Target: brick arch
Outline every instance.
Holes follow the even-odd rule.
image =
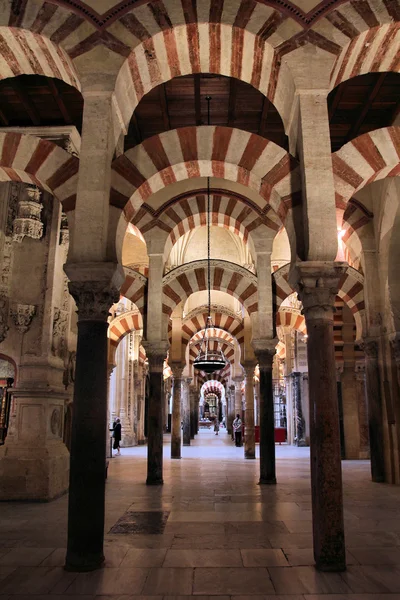
[[[128,299],[136,305],[143,318],[144,317],[146,308],[145,303],[147,292],[147,277],[141,273],[128,267],[124,267],[125,276],[125,280],[121,287],[120,294]]]
[[[291,35],[290,28],[281,27],[286,17],[280,13],[280,6],[268,6],[263,2],[221,0],[217,4],[213,2],[189,3],[184,0],[171,0],[163,3],[151,2],[148,12],[138,9],[119,19],[120,27],[114,31],[118,37],[123,30],[124,43],[132,50],[118,73],[115,90],[126,127],[136,107],[144,95],[157,86],[176,77],[198,73],[210,73],[237,78],[250,84],[277,105],[283,119],[289,119],[289,110],[283,94],[276,94],[276,89],[283,79],[287,86],[293,87],[292,80],[288,81],[288,74],[283,75],[273,47],[268,40],[273,36],[274,45],[285,42]]]
[[[344,210],[351,197],[359,190],[370,183],[383,178],[396,176],[400,174],[400,127],[394,126],[376,130],[362,135],[349,142],[332,155],[332,160],[336,197],[336,204],[337,208]]]
[[[110,342],[110,346],[117,347],[120,341],[128,334],[133,331],[137,331],[143,329],[143,320],[139,311],[128,311],[113,319],[109,324],[108,335]]]
[[[201,393],[204,397],[205,393],[213,393],[216,395],[220,398],[224,395],[224,388],[220,381],[212,379],[207,381],[203,384],[201,389]]]
[[[211,289],[225,292],[239,300],[250,314],[257,311],[258,302],[257,297],[257,278],[249,271],[233,263],[219,260],[211,260]],[[201,260],[185,264],[171,271],[163,277],[163,313],[169,316],[177,305],[188,298],[192,294],[198,291],[203,291],[207,289],[207,260]]]
[[[364,229],[372,220],[374,215],[359,202],[356,199],[352,198],[347,205],[346,210],[344,211],[342,223],[342,240],[344,244],[345,255],[345,259],[352,266],[358,267],[354,262],[355,257],[360,257],[362,250],[362,238],[368,230]]]
[[[298,331],[301,333],[306,334],[307,330],[305,322],[305,317],[297,310],[287,307],[283,307],[281,306],[276,315],[276,327],[280,326],[285,327],[285,326]]]
[[[53,194],[63,205],[64,212],[70,210],[75,206],[79,160],[52,142],[38,138],[34,136],[17,133],[6,133],[0,132],[0,181],[17,181],[35,185]]]
[[[339,285],[338,296],[347,304],[351,311],[356,322],[357,334],[357,339],[361,339],[366,327],[365,301],[364,298],[364,278],[362,274],[352,267],[348,267],[340,280]],[[294,291],[288,280],[290,264],[282,267],[272,274],[273,282],[273,301],[275,314],[277,313],[284,299],[294,292]]]
[[[349,24],[347,33],[352,33],[350,41],[340,50],[331,75],[331,90],[344,81],[357,76],[373,72],[399,72],[400,68],[399,51],[400,53],[399,22],[393,22],[393,17],[382,5],[387,3],[381,2],[381,8],[380,13],[383,17],[380,24],[376,11],[374,16],[376,25],[372,28],[366,24],[365,30],[357,35],[358,30]]]
[[[211,374],[207,374],[200,372],[198,376],[198,381],[202,384],[208,381],[212,380],[220,382],[224,386],[225,386],[230,377],[230,363],[225,368],[220,370],[222,371],[215,372]]]
[[[218,311],[211,310],[211,314],[213,322],[215,328],[225,332],[229,335],[236,339],[239,345],[244,344],[244,328],[242,319],[228,311],[226,313],[222,312],[223,309],[219,308]],[[182,344],[187,345],[194,335],[198,332],[204,330],[207,321],[208,313],[208,306],[200,307],[201,311],[197,312],[192,311],[182,322]]]
[[[0,26],[0,80],[21,75],[40,75],[58,79],[80,90],[81,86],[74,66],[66,51],[54,41],[40,34],[17,25],[12,27]]]
[[[180,237],[197,227],[206,226],[207,222],[207,189],[200,189],[189,192],[183,193],[167,202],[156,210],[144,203],[134,216],[129,226],[133,225],[144,234],[157,226],[169,234],[164,252],[167,257],[173,246]],[[220,189],[211,189],[211,225],[223,227],[238,235],[246,244],[252,232],[263,224],[274,232],[280,231],[281,223],[274,211],[263,210],[253,202],[241,194]]]
[[[208,176],[222,178],[245,185],[258,192],[263,200],[280,216],[280,198],[300,190],[300,180],[293,182],[293,171],[299,168],[296,159],[283,149],[272,142],[255,134],[229,127],[215,126],[193,126],[168,131],[150,138],[126,152],[113,162],[110,200],[111,204],[123,210],[128,221],[132,220],[139,207],[149,199],[151,195],[171,184],[188,179]],[[279,198],[274,198],[274,191]],[[294,190],[292,184],[297,184]]]

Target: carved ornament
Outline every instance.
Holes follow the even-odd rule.
[[[33,239],[41,239],[43,235],[43,224],[40,217],[43,206],[40,201],[41,192],[37,187],[31,186],[27,186],[26,191],[29,199],[20,199],[18,205],[18,213],[13,224],[13,241],[20,243],[25,237],[29,237]]]
[[[364,340],[359,344],[364,353],[367,358],[376,360],[378,357],[378,345],[377,341],[373,340],[366,340],[368,339]]]
[[[92,281],[70,282],[68,283],[70,293],[73,297],[77,305],[78,311],[78,320],[108,321],[107,320],[111,306],[117,302],[119,298],[119,291],[115,288],[111,287],[104,282]]]
[[[0,343],[4,341],[7,335],[9,328],[7,325],[8,319],[8,300],[5,296],[0,296]]]
[[[33,318],[36,313],[36,306],[32,305],[16,303],[11,308],[11,315],[15,324],[17,331],[22,334],[26,333],[29,329]]]
[[[52,344],[52,351],[53,355],[63,358],[65,357],[67,349],[66,336],[67,332],[68,312],[67,312],[56,307],[54,309],[53,325]]]

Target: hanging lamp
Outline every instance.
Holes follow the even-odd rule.
[[[210,337],[213,324],[211,314],[211,275],[210,252],[210,177],[207,177],[207,263],[208,285],[208,315],[198,355],[193,362],[193,367],[208,374],[213,373],[220,370],[226,366],[227,362],[221,350],[213,351],[210,348]],[[208,125],[210,125],[210,105],[211,97],[207,95],[206,99],[208,104]]]

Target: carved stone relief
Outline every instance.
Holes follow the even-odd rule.
[[[53,324],[52,347],[52,351],[53,355],[63,358],[65,357],[67,349],[67,344],[66,340],[68,317],[68,313],[65,311],[55,307],[54,312]]]
[[[26,333],[29,329],[33,318],[36,313],[36,306],[24,304],[17,303],[12,305],[11,310],[11,315],[15,324],[16,328],[19,333]]]
[[[43,235],[43,224],[40,217],[43,207],[42,203],[40,202],[41,192],[38,188],[29,185],[26,189],[28,199],[20,199],[18,203],[18,213],[13,224],[13,240],[19,243],[26,237],[29,237],[33,239],[41,239]]]
[[[51,415],[50,423],[51,431],[54,435],[61,436],[61,424],[62,426],[61,417],[61,412],[59,408],[54,408]]]
[[[5,296],[0,296],[0,343],[4,341],[8,332],[9,328],[7,324],[8,320],[8,314],[9,310],[8,303],[8,298],[4,297]]]

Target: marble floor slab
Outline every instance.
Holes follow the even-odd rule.
[[[201,432],[190,446],[182,448],[182,461],[170,461],[170,436],[164,438],[164,487],[145,486],[147,449],[143,447],[122,449],[122,457],[110,460],[106,490],[105,565],[100,571],[84,574],[68,573],[63,570],[67,541],[67,495],[47,504],[21,503],[0,503],[0,600],[167,600],[265,600],[400,600],[400,487],[374,484],[370,480],[369,461],[346,461],[342,462],[346,545],[347,549],[347,571],[343,573],[319,573],[314,566],[309,461],[309,449],[277,445],[277,486],[258,486],[259,462],[245,460],[243,448],[235,448],[224,431],[217,437],[211,432]],[[130,528],[112,528],[127,514],[133,518],[140,513],[152,523],[151,511],[166,518],[164,530],[140,528],[137,534]]]

